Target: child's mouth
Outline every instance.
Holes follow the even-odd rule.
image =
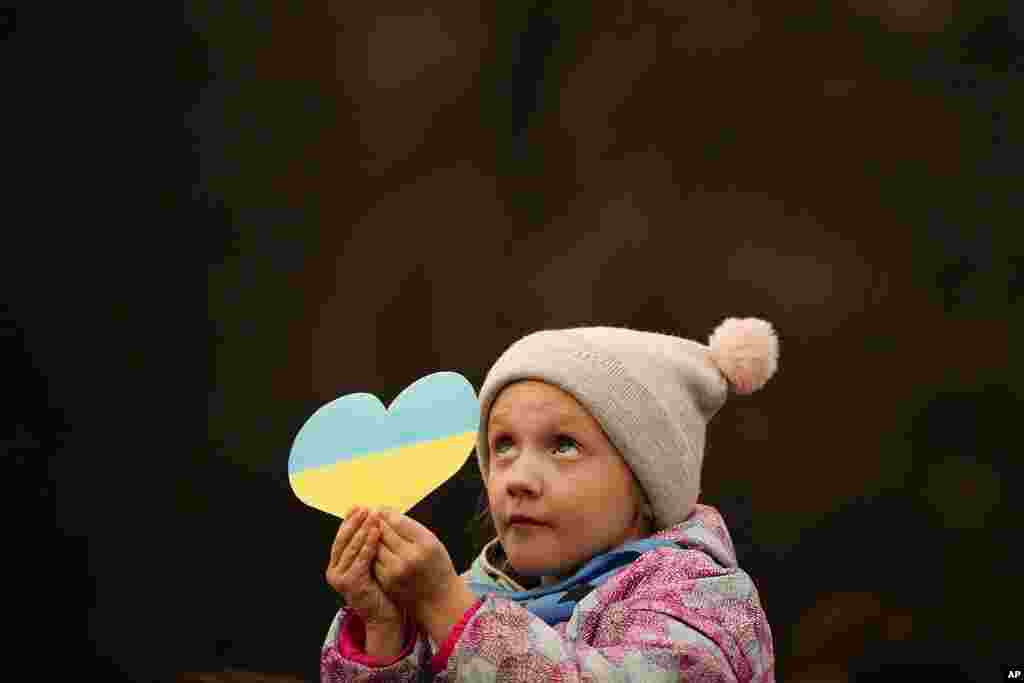
[[[537,529],[545,527],[546,525],[538,523],[525,521],[526,520],[520,520],[515,522],[510,523],[509,528],[525,530],[530,529]]]

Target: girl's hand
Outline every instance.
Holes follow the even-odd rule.
[[[448,594],[453,581],[460,580],[445,547],[433,532],[415,520],[390,508],[380,508],[381,536],[374,571],[386,593],[400,606],[414,615],[420,615],[423,609],[440,604]]]
[[[332,546],[329,564],[325,574],[328,584],[343,597],[346,605],[360,616],[366,625],[381,624],[402,624],[403,614],[395,602],[388,597],[381,585],[371,574],[371,565],[379,546],[380,528],[376,513],[357,507],[352,510],[342,523]]]

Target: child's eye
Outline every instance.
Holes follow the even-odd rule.
[[[500,454],[506,447],[511,446],[511,440],[507,437],[500,437],[495,440],[492,450],[495,454]]]
[[[557,442],[556,452],[561,453],[568,453],[578,449],[578,443],[571,437],[564,435],[558,435]]]

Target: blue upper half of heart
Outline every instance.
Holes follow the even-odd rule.
[[[402,391],[387,410],[376,396],[366,393],[348,394],[322,406],[306,421],[295,438],[289,458],[289,474],[418,443],[455,436],[478,428],[479,404],[472,386],[463,376],[453,372],[439,372],[421,378]]]

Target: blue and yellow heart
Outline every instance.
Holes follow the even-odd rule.
[[[403,514],[456,473],[468,457],[475,443],[479,413],[479,403],[472,386],[463,376],[453,372],[439,372],[421,378],[403,390],[387,409],[376,396],[366,393],[348,394],[323,405],[303,424],[293,443],[288,462],[289,479],[296,496],[309,506],[342,518],[353,505],[394,507]]]

